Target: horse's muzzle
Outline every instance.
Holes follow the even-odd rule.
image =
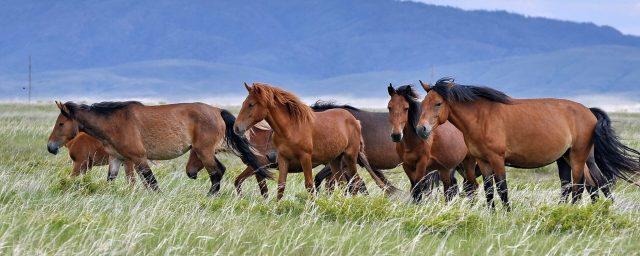
[[[402,133],[392,133],[391,136],[390,136],[393,142],[399,142],[401,141],[403,136]]]
[[[432,130],[431,127],[422,125],[418,125],[416,128],[416,131],[420,138],[425,139],[427,139],[429,136]]]
[[[56,155],[58,153],[59,149],[59,147],[57,143],[51,142],[47,144],[47,148],[48,152],[54,155]]]
[[[245,129],[239,127],[234,125],[233,130],[236,135],[243,137],[245,134]]]

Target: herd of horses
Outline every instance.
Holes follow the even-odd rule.
[[[422,100],[413,85],[388,86],[388,112],[370,112],[350,106],[319,101],[309,107],[291,92],[263,83],[243,84],[248,92],[237,117],[226,110],[201,103],[189,103],[147,106],[135,101],[95,103],[91,105],[55,102],[60,111],[47,145],[48,151],[54,155],[65,145],[73,162],[72,177],[83,174],[94,166],[109,164],[107,180],[115,180],[122,164],[131,186],[135,183],[137,172],[148,189],[159,190],[158,183],[149,165],[150,161],[176,158],[190,151],[185,174],[194,180],[201,169],[206,169],[211,180],[210,196],[218,193],[225,166],[215,157],[218,152],[229,151],[238,156],[247,166],[234,182],[238,195],[244,180],[255,175],[261,195],[269,196],[266,181],[274,176],[268,168],[277,168],[277,200],[283,198],[288,174],[303,172],[305,188],[314,195],[324,181],[326,189],[331,191],[338,185],[350,194],[367,193],[366,185],[357,172],[357,166],[362,166],[385,193],[392,194],[400,191],[388,181],[383,171],[401,165],[410,182],[412,199],[417,202],[442,182],[445,201],[450,201],[459,193],[455,173],[462,175],[464,196],[473,198],[479,185],[476,179],[482,177],[487,204],[493,209],[494,183],[505,208],[510,211],[505,166],[521,168],[537,168],[556,162],[561,183],[561,202],[566,202],[571,193],[573,203],[579,201],[585,188],[595,202],[600,192],[611,199],[611,186],[618,179],[639,185],[634,179],[640,172],[640,152],[622,144],[612,128],[610,119],[604,111],[567,100],[555,99],[514,99],[493,88],[457,84],[452,78],[444,78],[431,85],[419,81],[427,94]],[[313,177],[313,168],[320,165],[325,167]]]

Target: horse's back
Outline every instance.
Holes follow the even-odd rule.
[[[219,135],[218,137],[224,136],[225,126],[224,122],[220,116],[220,109],[203,103],[180,103],[173,104],[150,106],[138,106],[132,109],[135,116],[140,134],[149,159],[162,160],[174,158],[183,154],[188,151],[198,137]]]
[[[559,158],[572,146],[591,139],[596,121],[595,117],[588,108],[576,102],[559,99],[517,99],[511,104],[502,104],[498,105],[501,109],[501,121],[505,135],[507,150],[506,154],[507,162],[515,166],[529,168],[538,167],[552,162]],[[538,149],[547,149],[542,152]]]

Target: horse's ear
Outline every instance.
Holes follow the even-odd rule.
[[[64,115],[66,117],[71,117],[70,112],[67,106],[64,104],[60,102],[57,102],[58,106],[58,107],[60,110],[62,115]]]
[[[419,80],[420,83],[423,88],[426,92],[429,92],[431,89],[429,84],[427,83],[422,82],[424,81]]]
[[[396,94],[396,90],[393,87],[391,83],[390,83],[387,89],[388,89],[388,92],[390,96],[394,96]]]
[[[244,85],[248,92],[251,92],[252,89],[251,86],[250,86],[245,82],[244,81]]]
[[[57,107],[61,110],[62,110],[62,106],[61,102],[60,102],[56,100],[57,101],[54,101]]]

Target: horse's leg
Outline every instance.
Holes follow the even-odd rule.
[[[447,169],[440,169],[438,171],[440,175],[441,180],[443,184],[443,190],[446,202],[450,202],[453,198],[455,196],[453,184],[451,172],[451,170]]]
[[[483,161],[477,161],[478,164],[482,173],[483,179],[483,187],[484,187],[487,204],[487,206],[491,208],[491,209],[495,209],[495,204],[493,200],[494,196],[493,173],[490,168],[489,164]]]
[[[504,207],[506,208],[506,211],[511,211],[511,207],[508,198],[508,188],[506,178],[506,174],[504,162],[504,157],[496,155],[491,158],[489,163],[491,167],[494,171],[494,179],[496,183],[498,195],[499,195]]]
[[[329,165],[325,165],[322,170],[317,173],[314,178],[314,182],[315,184],[316,190],[319,190],[323,181],[326,180],[328,181],[331,177],[331,172],[332,174],[331,168]]]
[[[478,186],[478,182],[476,180],[476,176],[475,169],[477,165],[476,160],[472,157],[468,157],[463,160],[462,166],[464,173],[464,189],[467,198],[473,198],[476,192]]]
[[[422,201],[423,191],[427,183],[426,177],[428,161],[429,160],[425,158],[420,160],[416,163],[415,168],[412,173],[413,174],[412,183],[412,195],[414,202],[418,203]]]
[[[289,160],[279,155],[278,158],[278,167],[279,171],[278,182],[277,196],[277,200],[281,200],[282,196],[283,197],[286,186],[286,182],[288,173]]]
[[[594,182],[596,186],[595,190],[592,194],[592,200],[597,197],[598,189],[601,190],[605,198],[613,200],[612,196],[610,192],[610,185],[611,185],[609,181],[606,181],[605,184],[598,184],[594,179]],[[590,153],[590,154],[586,161],[587,166],[589,170],[591,170],[599,175],[604,179],[606,180],[602,174],[601,170],[599,168],[595,162],[595,158],[594,158],[593,154]]]
[[[118,175],[120,167],[122,163],[122,160],[112,156],[109,156],[109,169],[107,179],[107,181],[111,181],[115,179]]]
[[[331,179],[332,180],[331,187],[328,187],[328,190],[333,191],[336,182],[339,184],[343,184],[343,181],[347,181],[352,178],[351,177],[345,174],[343,170],[342,161],[342,157],[341,157],[334,159],[329,162],[329,165],[325,166],[325,168],[330,168],[328,169],[332,172],[330,180]],[[352,185],[353,184],[349,184],[349,185],[345,191],[344,190],[345,194]]]
[[[159,189],[157,181],[151,169],[148,164],[148,160],[145,158],[139,158],[135,159],[130,160],[135,163],[135,168],[138,173],[143,179],[145,186],[155,191],[159,191]]]
[[[265,199],[268,198],[268,189],[265,178],[259,175],[255,175],[258,186],[261,194]]]
[[[300,163],[303,171],[305,183],[305,186],[308,192],[314,196],[316,195],[313,179],[313,169],[312,158],[311,154],[302,154],[299,159],[300,159]]]
[[[200,159],[199,159],[195,150],[191,150],[185,170],[188,177],[192,179],[196,179],[199,172],[201,170],[204,168],[204,165]]]
[[[581,200],[582,193],[584,189],[584,185],[585,181],[584,176],[584,168],[586,164],[586,160],[588,156],[588,151],[584,152],[576,148],[572,148],[570,154],[570,163],[572,171],[573,185],[573,194],[572,203],[576,203]]]
[[[136,180],[135,176],[134,163],[131,161],[127,161],[124,161],[125,169],[125,174],[127,178],[128,184],[129,182],[130,187],[134,187]]]
[[[247,166],[236,178],[234,182],[234,185],[236,189],[237,194],[240,195],[242,194],[241,187],[242,183],[250,176],[254,175],[254,170],[251,168]],[[255,176],[258,177],[258,175]]]
[[[558,171],[561,184],[561,194],[560,203],[566,203],[571,189],[571,168],[570,166],[564,158],[561,158],[556,161],[558,167]]]
[[[73,168],[71,173],[71,177],[74,178],[80,175],[86,167],[86,165],[82,163],[84,162],[78,161],[73,161]]]
[[[415,165],[408,162],[403,162],[402,165],[404,171],[408,178],[410,182],[410,190],[412,197],[413,202],[418,202],[418,194],[422,193],[420,192],[421,189],[417,187],[418,179],[417,179],[415,174],[414,173],[416,169]]]

